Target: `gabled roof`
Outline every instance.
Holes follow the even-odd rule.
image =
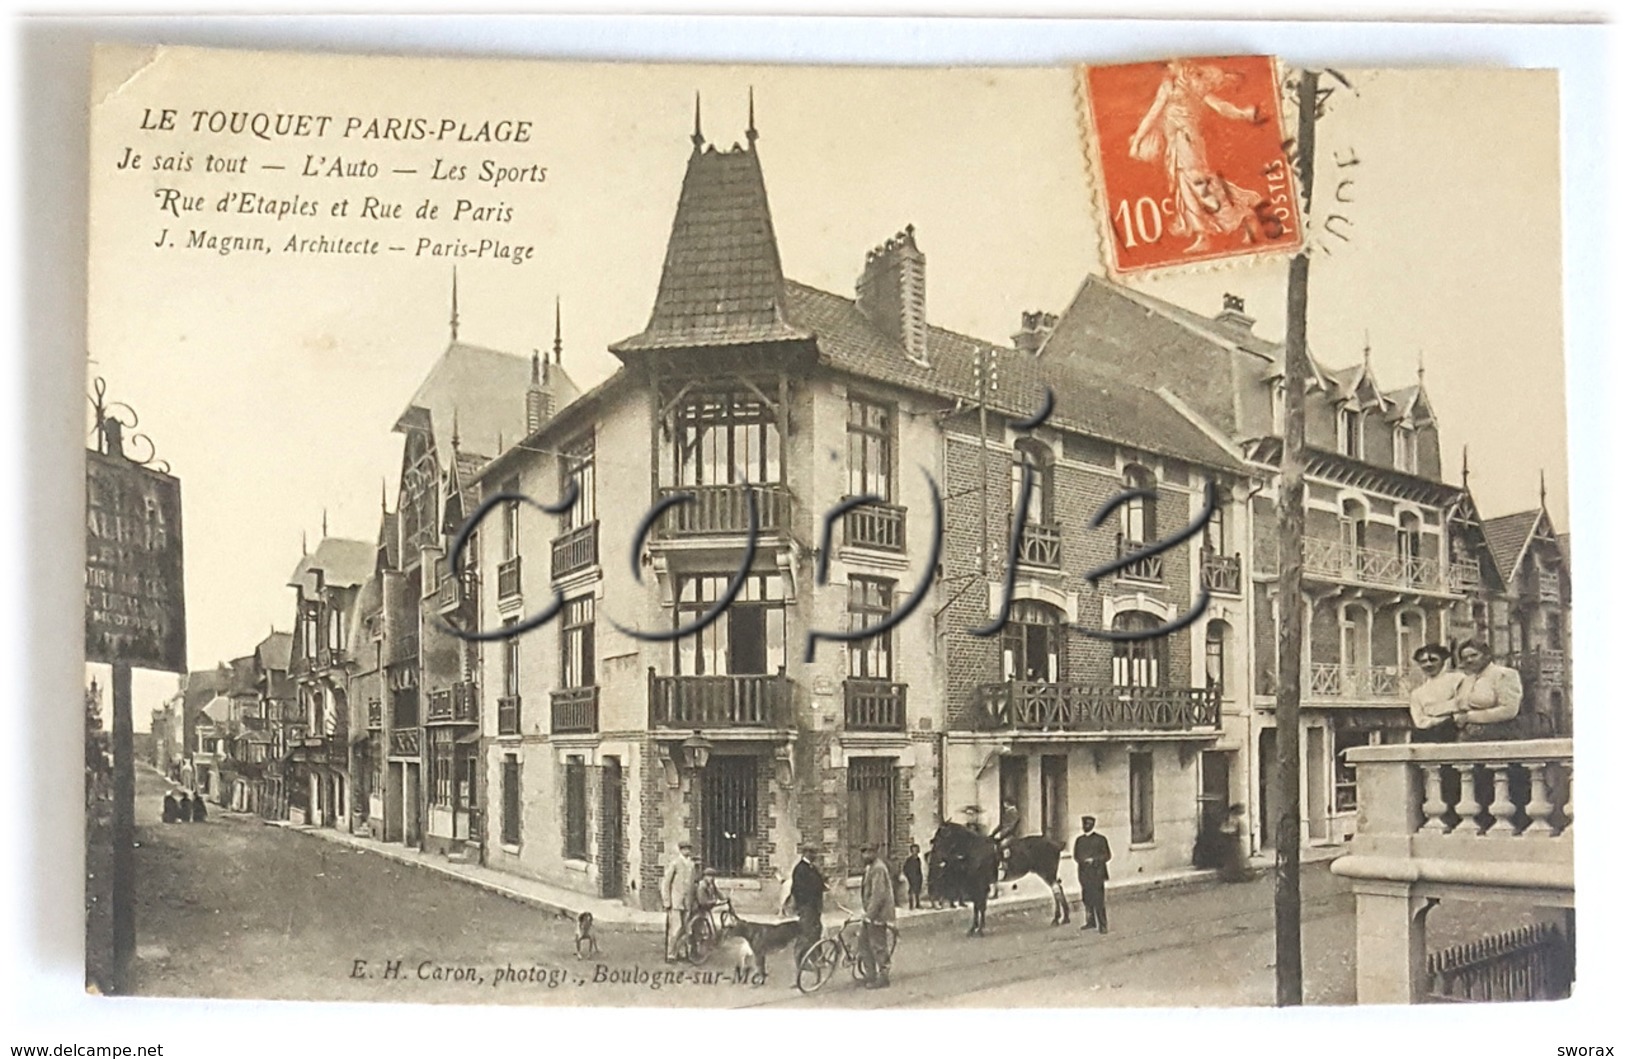
[[[225,694],[215,694],[203,707],[202,714],[218,724],[224,724],[230,721],[231,701]]]
[[[1206,466],[1241,471],[1242,464],[1157,393],[1072,359],[1040,357],[984,342],[936,326],[927,330],[928,367],[908,358],[902,345],[879,330],[857,307],[854,300],[790,281],[785,288],[792,317],[812,330],[821,362],[855,375],[951,398],[973,400],[978,392],[974,366],[977,349],[999,348],[999,392],[989,403],[994,409],[1024,418],[1039,410],[1046,385],[1055,392],[1055,411],[1051,420],[1055,425],[1145,451],[1181,458]]]
[[[211,669],[189,672],[185,678],[183,696],[183,707],[186,715],[191,716],[199,712],[208,701],[226,689],[229,683],[230,671],[221,666]]]
[[[394,426],[396,432],[414,428],[431,430],[438,459],[444,464],[451,456],[454,435],[460,445],[474,452],[498,452],[499,439],[509,444],[526,434],[525,395],[531,380],[531,360],[527,358],[454,340],[431,368]],[[551,392],[555,409],[579,397],[579,390],[560,364],[549,364],[543,388]]]
[[[1483,525],[1486,542],[1505,583],[1512,584],[1525,552],[1541,519],[1542,512],[1539,508],[1484,520]]]
[[[314,552],[302,557],[288,583],[291,588],[301,586],[314,591],[313,571],[322,570],[324,584],[334,587],[354,587],[363,583],[373,571],[376,560],[376,545],[367,542],[353,539],[327,537],[322,540]]]
[[[649,350],[762,343],[804,339],[807,333],[793,324],[785,302],[784,279],[753,130],[747,133],[748,146],[721,151],[704,143],[697,129],[682,185],[651,318],[642,332],[609,347],[616,354]]]
[[[291,633],[273,631],[256,646],[255,653],[259,665],[262,669],[272,671],[287,671],[291,662],[293,637]]]

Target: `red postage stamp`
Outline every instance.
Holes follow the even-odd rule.
[[[1299,200],[1282,130],[1281,98],[1274,61],[1268,56],[1235,56],[1084,68],[1080,73],[1086,145],[1093,161],[1109,268],[1118,273],[1134,273],[1195,263],[1297,250],[1303,242]]]

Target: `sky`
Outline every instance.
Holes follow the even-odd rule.
[[[520,354],[552,344],[554,298],[562,305],[565,366],[585,389],[617,367],[607,345],[642,329],[651,308],[700,94],[704,135],[723,149],[744,138],[747,91],[753,92],[760,153],[786,276],[848,295],[868,249],[910,223],[927,258],[927,313],[935,325],[1006,342],[1024,310],[1063,310],[1086,274],[1102,271],[1092,195],[1068,71],[654,66],[167,52],[108,54],[93,93],[89,357],[112,397],[129,403],[183,487],[190,665],[198,669],[247,652],[272,628],[290,628],[294,597],[286,584],[306,536],[376,537],[381,488],[393,504],[401,441],[390,429],[449,338],[451,262],[441,257],[219,253],[153,245],[163,230],[262,233],[278,246],[291,233],[389,241],[491,238],[536,249],[527,262],[459,261],[460,338]],[[1462,445],[1471,449],[1473,494],[1487,517],[1534,506],[1542,468],[1557,526],[1567,528],[1556,77],[1539,71],[1383,71],[1351,74],[1356,91],[1338,91],[1319,126],[1321,172],[1353,150],[1349,243],[1323,237],[1311,273],[1309,336],[1317,358],[1333,367],[1359,362],[1365,344],[1384,389],[1414,382],[1420,358],[1443,439],[1447,480],[1456,481]],[[259,138],[142,130],[166,107],[188,129],[194,110],[439,121],[529,121],[528,144]],[[1276,261],[1131,280],[1131,285],[1211,315],[1227,292],[1243,296],[1260,333],[1279,338],[1284,325],[1285,265]],[[249,190],[276,198],[400,202],[405,221],[222,219],[210,209],[227,192]],[[427,181],[434,164],[478,166],[482,160],[547,167],[545,183],[499,187]],[[452,209],[457,199],[513,211],[510,221],[418,222],[409,216],[425,199]],[[307,155],[385,170],[376,180],[299,176]],[[193,172],[118,169],[127,148],[151,159],[191,154]],[[142,673],[135,689],[138,728],[175,678]],[[166,186],[203,196],[205,211],[181,218],[157,209]],[[248,173],[205,173],[207,156],[247,159]]]

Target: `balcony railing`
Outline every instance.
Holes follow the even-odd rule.
[[[845,712],[845,728],[854,731],[883,731],[902,732],[907,730],[907,685],[883,680],[849,679],[844,684]]]
[[[1207,688],[1142,688],[1025,681],[1008,681],[980,686],[980,727],[991,730],[1079,732],[1194,732],[1219,728],[1219,699],[1215,690]]]
[[[1340,539],[1305,537],[1304,542],[1304,573],[1310,576],[1374,586],[1435,592],[1464,592],[1477,582],[1477,568],[1468,563],[1454,564],[1448,567],[1433,558],[1357,546]]]
[[[390,733],[389,746],[389,755],[399,757],[416,757],[420,755],[420,732],[417,727],[393,729]]]
[[[521,592],[521,556],[516,555],[502,562],[498,567],[497,575],[498,593],[498,599],[509,599],[518,597]]]
[[[333,667],[343,665],[348,658],[345,648],[325,646],[319,649],[317,663],[319,667]]]
[[[599,524],[596,520],[566,532],[552,542],[551,575],[555,579],[598,564],[598,530]]]
[[[1561,582],[1559,573],[1542,571],[1538,575],[1536,582],[1536,596],[1538,601],[1542,603],[1561,603]]]
[[[906,551],[906,508],[890,504],[872,502],[847,511],[844,516],[844,538],[847,545],[896,552]]]
[[[383,714],[381,701],[374,700],[368,702],[367,713],[367,725],[370,730],[378,730],[382,728],[382,722]]]
[[[499,697],[498,702],[498,735],[516,735],[521,733],[521,711],[522,701],[520,695]]]
[[[1204,547],[1201,552],[1201,574],[1203,586],[1212,592],[1236,595],[1241,594],[1241,566],[1239,554],[1220,554]]]
[[[478,721],[479,696],[477,684],[469,681],[458,681],[452,687],[452,721],[463,723]]]
[[[1061,531],[1059,525],[1028,520],[1022,534],[1017,559],[1018,564],[1036,568],[1059,569],[1061,562]]]
[[[1335,663],[1312,663],[1309,668],[1308,697],[1315,699],[1361,699],[1384,698],[1400,699],[1406,697],[1399,666],[1360,666]]]
[[[651,668],[649,679],[650,727],[685,729],[727,727],[779,728],[788,725],[791,690],[790,681],[782,675],[656,676]]]
[[[775,533],[788,529],[792,510],[792,496],[785,486],[774,484],[730,484],[694,486],[663,487],[658,490],[660,500],[675,495],[689,494],[693,499],[672,505],[657,522],[656,531],[659,537],[684,537],[745,534],[749,526],[748,495],[755,496],[759,533]]]
[[[1507,664],[1518,669],[1524,680],[1531,683],[1538,681],[1550,684],[1563,684],[1566,674],[1566,660],[1562,651],[1551,649],[1532,649],[1509,656]]]
[[[435,606],[437,611],[443,614],[457,609],[462,603],[464,596],[464,586],[461,580],[448,574],[440,583],[435,594]]]
[[[1156,554],[1137,561],[1117,571],[1117,576],[1124,579],[1151,582],[1161,582],[1163,578],[1163,554]],[[1145,542],[1131,540],[1120,533],[1117,538],[1116,554],[1119,559],[1145,547]]]
[[[595,685],[587,687],[555,690],[551,694],[551,731],[556,734],[591,733],[598,731],[598,689]]]
[[[452,691],[448,688],[429,692],[427,696],[427,705],[426,722],[432,724],[448,722],[452,720]]]
[[[1470,594],[1477,591],[1481,582],[1481,574],[1479,566],[1476,562],[1462,561],[1456,561],[1451,564],[1450,571],[1450,585],[1451,591],[1460,594]]]

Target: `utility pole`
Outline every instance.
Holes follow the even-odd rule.
[[[991,393],[997,391],[997,350],[978,347],[974,361],[974,368],[978,399],[980,450],[981,551],[980,560],[980,572],[984,579],[990,575],[989,488],[990,460],[988,428],[988,401]]]
[[[131,985],[129,975],[136,944],[135,903],[136,886],[134,853],[135,843],[134,803],[135,787],[132,693],[132,667],[128,662],[112,662],[112,699],[111,744],[113,763],[113,788],[112,821],[113,845],[111,891],[115,994],[128,994]]]
[[[1278,506],[1280,567],[1279,598],[1280,629],[1279,676],[1276,700],[1277,728],[1277,787],[1281,794],[1276,812],[1275,931],[1276,1006],[1300,1006],[1303,1002],[1303,978],[1300,867],[1301,824],[1299,719],[1300,715],[1304,610],[1302,592],[1305,483],[1305,387],[1309,372],[1306,335],[1309,261],[1306,248],[1293,257],[1289,271],[1284,362],[1285,414],[1280,493]],[[1304,216],[1308,216],[1313,185],[1318,73],[1306,69],[1299,74],[1296,93],[1298,114],[1297,153]]]

